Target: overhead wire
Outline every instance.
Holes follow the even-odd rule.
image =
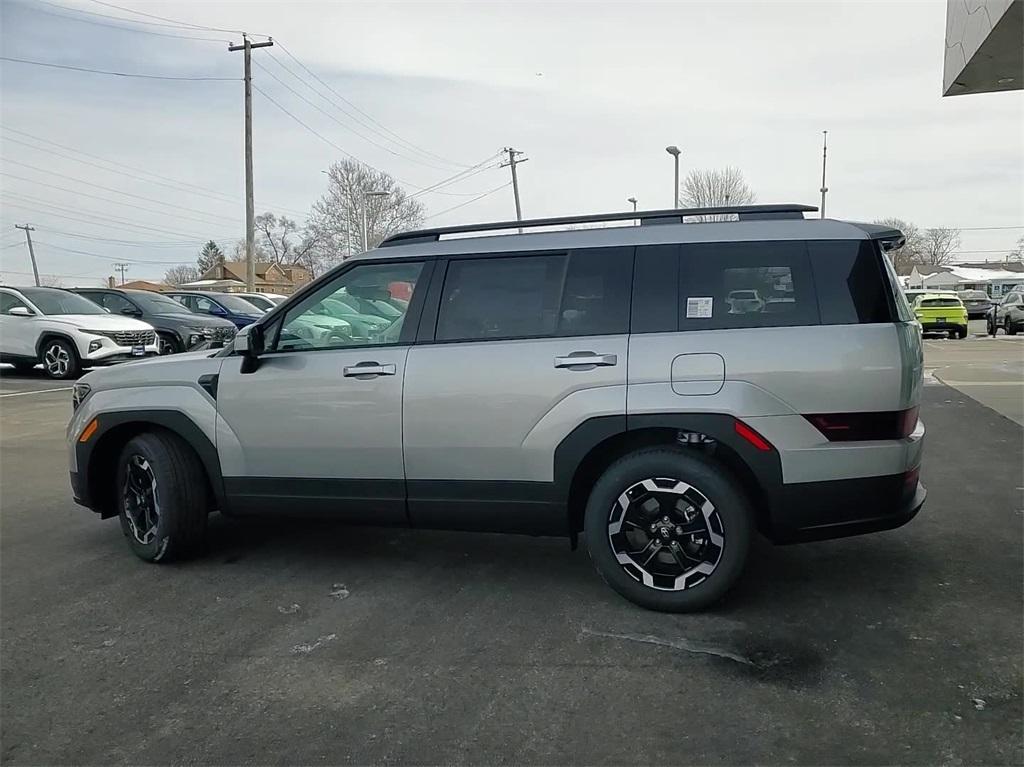
[[[424,220],[428,220],[448,213],[477,201],[508,187],[511,186],[511,182],[505,182],[505,183],[474,198],[463,202],[449,208],[425,217]]]
[[[46,10],[32,5],[26,5],[32,12],[92,25],[167,38],[201,41],[216,42],[229,45],[230,40],[220,38],[202,37],[174,34],[119,25]],[[34,0],[46,5],[68,11],[87,13],[87,12],[43,0]],[[133,20],[104,14],[96,14],[106,18],[117,19],[130,23],[140,23]]]
[[[0,60],[17,63],[66,70],[127,78],[135,78],[168,81],[225,82],[234,82],[241,81],[241,78],[212,77],[202,76],[198,77],[192,76],[169,76],[135,73],[129,73],[83,67],[4,56],[0,56]]]

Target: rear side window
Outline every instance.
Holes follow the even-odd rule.
[[[441,341],[492,340],[518,338],[627,333],[632,265],[631,248],[579,250],[571,254],[507,256],[450,260],[448,265],[439,308],[435,339]]]
[[[820,310],[822,324],[861,324],[893,322],[888,287],[883,276],[883,267],[871,241],[814,241],[807,243]]]
[[[810,325],[818,324],[818,307],[805,244],[801,241],[743,242],[682,245],[680,251],[678,312],[680,330],[722,329]]]

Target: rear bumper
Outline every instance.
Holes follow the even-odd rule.
[[[962,323],[958,322],[949,322],[949,321],[941,323],[935,322],[929,322],[921,321],[922,333],[966,329],[967,327],[966,321]]]
[[[914,473],[878,477],[797,484],[784,486],[782,505],[773,515],[772,540],[777,543],[794,543],[825,540],[888,530],[902,526],[914,518],[925,502],[927,492]]]

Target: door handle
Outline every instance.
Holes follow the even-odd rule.
[[[584,370],[589,370],[601,366],[615,366],[617,363],[617,355],[613,354],[600,354],[588,351],[571,352],[568,356],[560,357],[555,357],[553,365],[557,368],[564,368]]]
[[[387,375],[396,375],[397,369],[394,363],[380,364],[375,361],[359,362],[352,366],[347,366],[343,368],[343,376],[367,380],[373,377]]]

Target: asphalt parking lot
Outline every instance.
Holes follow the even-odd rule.
[[[756,546],[745,577],[726,601],[704,615],[672,616],[643,611],[616,596],[593,572],[584,551],[570,552],[565,540],[286,523],[255,523],[213,518],[211,553],[199,562],[149,566],[132,557],[114,520],[102,522],[70,501],[62,430],[70,411],[67,386],[0,373],[0,760],[7,764],[119,763],[297,763],[616,764],[620,763],[1019,764],[1024,760],[1022,695],[1024,530],[1022,417],[1024,343],[1001,337],[926,341],[928,379],[921,412],[929,430],[923,474],[930,496],[922,513],[905,528],[869,536],[793,547]]]

